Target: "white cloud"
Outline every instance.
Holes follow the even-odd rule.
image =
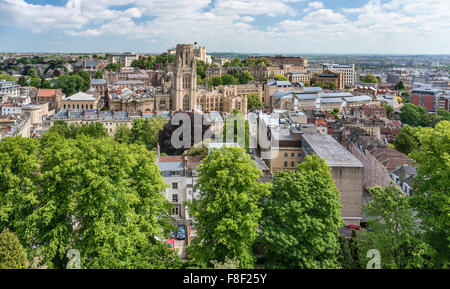
[[[65,6],[31,4],[21,0],[0,0],[0,17],[2,24],[29,29],[33,32],[62,32],[72,36],[94,37],[113,35],[121,35],[129,39],[145,39],[167,48],[178,42],[189,42],[198,41],[216,51],[236,50],[251,51],[269,51],[292,52],[296,51],[364,52],[439,51],[448,53],[450,29],[450,0],[392,0],[382,4],[377,0],[368,0],[367,4],[357,8],[331,9],[319,1],[309,1],[304,9],[294,8],[293,4],[305,0],[215,0],[109,0],[69,0]],[[257,18],[263,15],[272,17],[278,23],[265,27]]]
[[[316,1],[308,3],[308,7],[304,9],[303,8],[303,12],[308,12],[312,10],[320,9],[324,8],[324,4],[321,2]]]

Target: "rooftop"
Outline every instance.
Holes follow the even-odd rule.
[[[56,89],[39,89],[38,92],[37,97],[54,97],[56,94]]]
[[[311,135],[303,134],[303,141],[305,141],[319,157],[325,159],[326,163],[331,167],[363,167],[363,164],[340,144],[330,135]]]
[[[71,96],[65,98],[64,100],[67,101],[94,101],[97,99],[92,95],[81,92],[79,92]]]

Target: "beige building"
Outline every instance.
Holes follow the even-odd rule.
[[[65,98],[61,100],[61,105],[62,109],[76,110],[93,109],[98,109],[98,106],[99,98],[91,94],[87,94],[82,92],[80,92]]]
[[[247,113],[247,96],[252,92],[256,92],[262,96],[262,89],[258,86],[246,85],[224,86],[208,89],[197,89],[196,55],[194,45],[190,44],[178,44],[176,48],[174,64],[173,79],[166,82],[170,85],[169,93],[165,92],[166,80],[163,81],[163,92],[156,94],[156,101],[155,105],[157,109],[161,109],[169,107],[173,111],[192,111],[195,109],[200,109],[206,112],[212,111],[231,112],[235,109],[237,109],[244,113]],[[168,100],[168,94],[171,96]]]
[[[148,90],[143,88],[138,88],[132,89],[126,88],[122,89],[118,88],[110,91],[108,101],[110,110],[115,111],[153,111],[155,108],[155,94]]]

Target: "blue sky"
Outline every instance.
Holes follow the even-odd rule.
[[[161,52],[179,43],[191,43],[197,41],[211,52],[296,53],[320,53],[429,54],[450,54],[450,0],[326,0],[320,1],[298,0],[93,0],[0,0],[0,51],[47,52],[118,52],[122,51],[151,52]]]

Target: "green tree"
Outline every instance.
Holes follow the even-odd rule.
[[[0,269],[27,269],[28,267],[27,255],[23,247],[20,243],[16,236],[6,228],[0,233]]]
[[[370,192],[374,200],[363,209],[369,219],[368,225],[372,231],[361,232],[361,246],[359,250],[362,265],[367,263],[366,256],[368,250],[375,249],[380,252],[381,260],[381,267],[384,269],[402,269],[429,268],[431,264],[432,248],[420,239],[420,235],[414,212],[410,206],[409,197],[405,196],[399,189],[392,185],[385,188],[376,187],[371,189]]]
[[[131,129],[130,129],[125,125],[119,125],[116,129],[114,136],[114,140],[120,143],[130,143],[131,141],[132,134]]]
[[[437,253],[432,260],[436,268],[450,268],[450,207],[450,162],[449,158],[450,152],[450,121],[441,121],[434,129],[430,128],[420,128],[417,133],[420,149],[412,152],[410,156],[414,159],[417,164],[417,175],[414,180],[413,187],[414,196],[412,198],[413,207],[418,211],[418,216],[422,221],[425,239],[434,249]]]
[[[423,107],[408,103],[404,103],[404,104],[400,109],[401,113],[400,114],[400,119],[402,123],[405,123],[409,125],[414,127],[417,126],[431,126],[431,120],[430,116],[425,108]]]
[[[407,155],[408,155],[414,150],[418,148],[418,144],[416,142],[413,137],[412,137],[404,131],[400,131],[396,138],[394,142],[395,149]]]
[[[341,268],[338,258],[340,251],[340,245],[338,241],[338,229],[344,225],[341,215],[341,204],[339,200],[339,193],[331,176],[330,168],[323,159],[314,155],[307,156],[305,161],[299,165],[297,171],[289,171],[277,173],[274,177],[272,193],[264,205],[263,217],[261,221],[261,230],[266,249],[267,268],[306,268],[310,269],[327,268]]]
[[[336,83],[335,82],[331,82],[330,84],[329,82],[328,88],[331,90],[336,90]]]
[[[80,71],[79,70],[78,74],[83,80],[82,84],[81,85],[78,90],[81,91],[85,91],[89,89],[90,87],[90,81],[91,77],[89,73],[86,71],[82,71],[84,70]]]
[[[404,83],[401,81],[399,81],[396,86],[396,89],[399,90],[404,90],[405,88]]]
[[[262,173],[244,150],[239,148],[224,148],[212,151],[201,163],[198,168],[199,175],[197,187],[201,190],[200,198],[189,205],[190,212],[197,222],[197,236],[193,238],[189,251],[189,255],[200,267],[211,267],[213,262],[224,263],[228,258],[239,262],[239,268],[253,268],[255,263],[252,247],[257,237],[258,222],[261,216],[260,199],[269,194],[269,184],[265,184],[258,181]]]
[[[274,75],[274,78],[281,81],[286,81],[288,80],[287,77],[281,74],[278,74]]]
[[[117,71],[121,69],[121,64],[119,63],[110,63],[106,65],[105,70],[113,71]]]
[[[378,79],[372,74],[371,73],[367,73],[362,79],[362,82],[367,83],[378,83]]]
[[[108,130],[104,127],[102,123],[98,122],[92,122],[88,124],[83,124],[79,125],[73,123],[69,125],[63,120],[57,120],[49,130],[50,132],[60,134],[62,137],[75,139],[79,135],[84,135],[95,138],[102,138],[108,136]]]
[[[258,93],[253,92],[249,94],[247,98],[247,107],[249,110],[255,108],[261,108],[262,106],[260,98]]]
[[[98,70],[95,75],[95,79],[101,79],[103,78],[103,74],[104,74],[103,70]]]
[[[41,80],[37,77],[35,77],[30,80],[30,85],[37,88],[40,88],[41,82]]]
[[[0,79],[2,79],[8,81],[17,81],[17,78],[6,74],[0,74]]]
[[[206,76],[205,70],[211,66],[209,64],[205,62],[200,60],[196,60],[197,64],[197,74],[202,78],[200,79],[204,79]]]
[[[50,81],[43,78],[41,79],[40,88],[47,89],[51,88],[51,83]]]
[[[223,84],[223,82],[222,77],[218,76],[214,76],[211,80],[211,84],[214,86],[218,86]]]
[[[353,257],[350,245],[350,240],[349,240],[344,236],[340,234],[338,235],[338,239],[340,246],[340,253],[338,256],[338,260],[341,265],[342,269],[355,269],[358,267],[357,266]]]
[[[26,86],[28,85],[27,80],[27,78],[23,76],[21,76],[18,80],[18,84],[21,86]]]
[[[392,119],[394,116],[394,108],[391,106],[387,104],[383,103],[381,105],[386,108],[386,114],[389,119]]]
[[[162,129],[164,125],[167,121],[159,116],[157,116],[150,119],[141,119],[143,118],[134,119],[131,131],[131,140],[133,143],[145,145],[148,150],[152,150],[156,148],[159,140],[159,133]]]
[[[239,79],[230,74],[226,74],[222,76],[222,81],[223,85],[235,85],[239,84]]]
[[[253,80],[254,79],[253,75],[247,70],[245,70],[240,73],[239,76],[239,80],[240,84],[246,84]]]
[[[15,138],[8,138],[0,141],[0,166],[3,172],[0,176],[0,190],[2,194],[0,201],[0,230],[8,227],[15,232],[22,245],[27,247],[31,257],[39,256],[51,268],[65,268],[68,261],[66,255],[68,249],[72,248],[80,250],[82,268],[179,268],[180,264],[176,253],[167,249],[167,244],[156,240],[154,236],[158,235],[163,231],[167,232],[172,226],[169,211],[172,206],[161,193],[165,187],[156,163],[154,154],[149,152],[142,146],[121,144],[108,137],[97,139],[82,135],[74,139],[67,139],[58,134],[50,132],[39,140]]]
[[[29,76],[32,78],[38,77],[39,75],[39,74],[35,68],[33,67],[32,67],[28,69],[27,74]]]

